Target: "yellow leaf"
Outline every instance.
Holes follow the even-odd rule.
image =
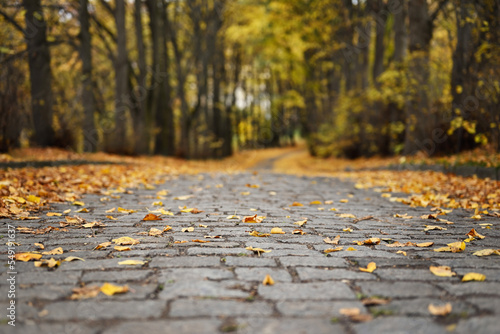
[[[322,240],[326,243],[329,244],[339,245],[338,244],[340,239],[340,235],[337,235],[333,240],[328,237]]]
[[[77,260],[84,261],[85,261],[84,259],[79,257],[70,256],[68,257],[67,257],[63,260],[61,261],[65,262],[69,262]]]
[[[246,196],[250,195],[250,192],[242,192],[240,193],[242,196]]]
[[[62,213],[50,212],[49,211],[46,215],[50,217],[55,216],[62,216]]]
[[[85,204],[84,202],[80,201],[74,201],[72,204],[76,206],[84,206]]]
[[[41,199],[42,198],[33,195],[29,195],[26,199],[31,202],[38,204],[40,203]]]
[[[346,232],[351,232],[354,231],[350,228],[344,228],[343,231]]]
[[[181,200],[181,201],[189,199],[195,196],[193,195],[186,195],[182,196],[178,196],[173,198],[175,200]]]
[[[94,221],[95,222],[90,222],[82,225],[82,227],[87,228],[99,227],[103,227],[106,226],[106,225],[100,222]]]
[[[347,203],[350,201],[347,199],[341,199],[340,202],[343,203]]]
[[[137,210],[130,209],[126,209],[119,207],[118,207],[117,211],[121,213],[125,213],[129,214],[137,212]]]
[[[391,194],[389,193],[385,193],[381,194],[381,197],[386,198],[392,197],[391,196]]]
[[[341,251],[343,248],[343,246],[337,246],[339,247],[325,249],[324,252],[324,253],[328,253],[332,252]]]
[[[63,211],[63,214],[67,214],[71,212],[71,209],[66,209],[68,210]]]
[[[439,226],[437,226],[425,225],[425,227],[424,231],[435,230],[447,230],[446,228]]]
[[[109,246],[113,243],[110,242],[106,242],[102,243],[98,245],[93,249],[96,250],[97,250],[108,247]]]
[[[161,220],[163,219],[158,216],[154,214],[150,213],[149,213],[141,220],[146,221],[154,221]]]
[[[112,243],[113,242],[117,245],[135,245],[140,243],[139,241],[130,237],[126,236],[125,237],[121,237],[116,239],[112,239]]]
[[[185,207],[181,209],[180,212],[185,213],[189,213],[193,211],[195,209],[193,208],[187,208]]]
[[[500,249],[482,249],[484,250],[480,250],[473,253],[473,255],[478,256],[488,256],[493,254],[500,255]]]
[[[285,233],[281,228],[275,227],[273,228],[272,228],[270,233],[273,234],[285,234]]]
[[[59,248],[56,248],[50,251],[42,252],[43,255],[56,255],[63,254],[63,250],[62,247],[57,247]]]
[[[430,270],[434,275],[442,277],[449,277],[456,276],[456,273],[451,271],[451,267],[447,266],[430,266]]]
[[[90,211],[86,208],[83,208],[76,210],[75,213],[87,213]]]
[[[428,309],[428,310],[432,315],[441,316],[445,316],[449,314],[452,310],[452,305],[449,303],[446,304],[441,306],[436,306],[432,304],[429,304]]]
[[[194,239],[190,240],[193,242],[203,243],[207,243],[211,242],[208,240]]]
[[[461,251],[465,250],[466,246],[465,242],[461,241],[463,242],[458,241],[460,242],[456,242],[448,244],[447,245],[452,249],[450,250],[454,253],[459,252],[463,252]]]
[[[118,265],[141,265],[145,264],[145,261],[137,260],[126,260],[124,261],[118,262]]]
[[[153,206],[163,206],[163,202],[161,201],[155,201],[157,202],[153,202],[152,205]]]
[[[111,213],[115,211],[116,209],[117,208],[112,208],[110,209],[105,211],[105,213]]]
[[[472,228],[466,235],[470,236],[471,237],[475,237],[480,239],[484,239],[485,237],[486,236],[480,235],[480,234],[476,232],[474,228]]]
[[[164,210],[163,208],[159,210],[160,213],[164,215],[174,216],[174,213],[170,211]]]
[[[232,215],[228,216],[225,218],[229,220],[231,219],[235,219],[239,220],[240,218],[240,216]]]
[[[324,204],[329,205],[333,204],[333,200],[328,200],[324,202]]]
[[[27,253],[21,253],[15,254],[15,260],[18,261],[27,262],[31,260],[38,260],[43,257],[42,256],[41,254],[33,253],[25,252]]]
[[[304,205],[298,202],[294,202],[289,206],[302,206]]]
[[[335,208],[333,207],[328,210],[330,211],[339,211]]]
[[[208,225],[200,224],[199,223],[199,227],[206,228],[208,227]]]
[[[35,243],[33,244],[42,250],[44,250],[45,246],[43,244],[39,243]]]
[[[123,286],[119,286],[108,283],[105,283],[101,286],[100,291],[103,293],[109,296],[111,296],[115,294],[128,292],[129,290],[128,286],[127,285]]]
[[[175,241],[174,244],[179,244],[186,243],[189,241],[185,240],[181,240],[183,241]]]
[[[267,274],[264,279],[262,283],[264,285],[274,285],[275,283],[271,276],[268,274]]]
[[[352,214],[348,213],[345,213],[341,214],[337,214],[338,217],[343,218],[356,218],[356,216]]]
[[[307,223],[307,219],[303,219],[305,220],[294,222],[293,224],[300,226],[300,227],[306,224]]]
[[[34,264],[35,267],[41,267],[46,266],[50,268],[53,268],[58,266],[62,263],[61,262],[60,260],[56,260],[52,258],[49,260],[47,260],[43,259],[39,261],[35,261]]]
[[[418,247],[429,247],[433,245],[435,243],[433,242],[422,242],[424,243],[419,243],[415,245]]]
[[[468,273],[462,277],[462,282],[473,281],[484,281],[486,277],[484,274],[476,273],[470,272],[472,273]]]
[[[345,250],[348,251],[356,251],[358,250],[352,247],[349,247]]]
[[[305,232],[304,232],[300,229],[294,229],[292,232],[292,234],[298,234],[303,235],[307,233]]]
[[[251,185],[253,184],[246,184],[246,187],[253,188],[259,188],[259,185],[255,184]]]
[[[376,263],[374,262],[370,262],[367,266],[367,268],[364,268],[360,267],[359,269],[360,271],[372,273],[377,267],[376,268]]]
[[[128,246],[116,246],[113,248],[117,251],[129,251],[132,249]]]
[[[321,201],[317,200],[316,201],[312,201],[308,204],[313,205],[320,205],[323,203]]]
[[[407,253],[404,251],[400,250],[395,253],[400,254],[404,254],[402,255],[407,256]]]
[[[117,220],[119,219],[112,216],[108,216],[110,215],[106,216],[106,218],[113,220]]]
[[[189,227],[188,228],[184,228],[183,227],[182,232],[192,232],[194,231],[194,227]]]
[[[157,192],[156,195],[159,196],[167,196],[168,194],[168,190],[161,190]]]
[[[256,214],[252,216],[245,216],[242,221],[242,222],[247,223],[261,223],[265,217],[261,216],[257,216],[257,214]]]
[[[168,225],[164,227],[163,232],[168,232],[166,231],[172,230],[172,227]]]
[[[260,254],[261,253],[268,253],[272,251],[270,250],[265,250],[261,248],[255,248],[250,246],[245,248],[245,249],[252,251],[258,254],[259,256]]]

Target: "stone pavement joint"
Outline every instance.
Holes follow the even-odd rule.
[[[446,225],[447,231],[423,231],[425,225],[444,225],[438,222],[421,219],[421,214],[430,213],[429,208],[414,208],[383,198],[376,191],[355,189],[353,183],[325,177],[300,177],[262,172],[234,174],[179,175],[152,190],[134,189],[106,202],[99,199],[105,196],[89,195],[82,198],[89,213],[77,214],[87,221],[102,221],[107,227],[90,229],[68,227],[66,231],[54,231],[44,235],[16,234],[16,252],[36,251],[35,243],[44,243],[46,251],[62,246],[64,254],[43,257],[61,259],[70,256],[82,257],[87,261],[63,262],[58,269],[36,268],[32,262],[16,262],[16,328],[7,325],[6,312],[8,285],[6,268],[0,275],[0,301],[3,312],[0,333],[9,333],[222,333],[228,332],[247,333],[497,333],[500,326],[500,256],[480,258],[472,255],[474,251],[486,248],[500,249],[500,232],[498,219],[486,217],[481,221],[470,221],[471,213],[457,209],[446,216],[454,225]],[[105,282],[130,286],[127,293],[111,296],[102,294],[85,300],[69,300],[73,289],[87,285],[101,285]],[[462,239],[472,227],[486,236],[484,240],[469,242],[464,253],[438,253],[431,250]],[[372,237],[415,242],[433,241],[435,245],[429,248],[408,247],[389,248],[385,241],[375,246],[358,246],[352,242]],[[48,217],[41,213],[44,219],[32,221],[0,220],[1,234],[5,238],[8,223],[17,227],[40,228],[59,225],[62,217]],[[158,221],[141,221],[148,211],[158,209],[151,203],[158,201],[156,193],[164,189],[169,190],[162,207],[175,213]],[[113,246],[94,251],[96,245],[123,236],[128,236],[141,241],[129,251],[114,251]],[[458,274],[454,277],[437,277],[428,270],[430,265],[448,265]],[[441,305],[452,303],[452,313],[443,317],[432,316],[427,309],[429,304]],[[359,309],[361,315],[373,315],[372,321],[356,322],[341,313],[354,308]],[[470,271],[486,274],[486,281],[462,283],[460,278]],[[325,254],[323,250],[338,246],[323,243],[325,237],[333,238],[338,235],[344,250]],[[366,306],[360,301],[368,296],[388,299],[388,304]],[[252,230],[269,234],[273,227],[281,227],[285,233],[260,238],[249,235]],[[241,218],[255,214],[266,217],[260,224],[242,223]],[[173,228],[157,237],[146,235],[151,227],[163,229],[167,224]],[[371,215],[375,218],[354,223],[354,218],[340,218],[338,213],[350,213],[359,218]],[[76,210],[72,205],[57,203],[49,211]],[[131,214],[105,212],[118,207],[139,211]],[[300,227],[293,223],[307,218],[307,223],[301,227],[305,235],[291,233]],[[184,206],[205,211],[200,213],[181,213],[179,208]],[[359,271],[374,261],[378,268],[372,273]],[[142,265],[121,266],[123,260],[145,261]],[[267,274],[275,280],[274,286],[261,284]],[[271,251],[260,255],[247,249],[249,246]],[[412,219],[394,218],[395,213],[412,215]],[[7,265],[7,246],[2,246],[1,255]],[[492,229],[482,229],[479,223],[492,223]],[[185,195],[193,195],[185,201],[173,198]],[[181,232],[188,227],[195,228],[190,232]],[[226,219],[235,214],[241,219]],[[320,201],[321,205],[312,205],[311,201]],[[298,201],[304,206],[290,206]],[[251,189],[247,184],[260,185]],[[209,243],[192,242],[198,239]],[[119,219],[110,220],[108,214]],[[357,250],[345,251],[350,246]]]

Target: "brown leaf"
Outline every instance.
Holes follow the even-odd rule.
[[[480,239],[484,239],[486,237],[476,232],[474,228],[472,228],[466,235],[470,236],[471,237],[475,237]]]
[[[337,235],[333,240],[328,237],[322,240],[326,243],[329,244],[338,245],[340,239],[340,235]]]
[[[261,223],[265,217],[261,216],[257,216],[257,214],[256,214],[252,216],[245,216],[242,221],[242,222],[247,223]]]
[[[211,242],[208,240],[194,239],[191,240],[192,242],[205,243]]]
[[[98,286],[83,286],[85,287],[75,288],[72,289],[73,293],[69,298],[69,299],[74,300],[78,300],[92,298],[96,297],[99,293],[100,291],[100,287]]]
[[[141,220],[146,221],[153,221],[162,220],[162,218],[154,214],[150,213],[149,213]]]

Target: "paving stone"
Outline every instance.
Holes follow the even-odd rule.
[[[229,289],[229,283],[225,284],[221,282],[207,281],[199,281],[195,283],[188,281],[180,281],[182,282],[166,283],[158,298],[165,299],[171,299],[179,297],[208,297],[212,298],[235,297],[247,297],[248,293],[235,289]]]
[[[485,316],[481,317],[474,317],[466,320],[462,319],[458,322],[456,329],[456,333],[461,334],[468,334],[472,333],[477,334],[493,334],[498,333],[499,329],[499,321],[498,316]]]
[[[446,281],[459,282],[460,280],[457,276],[451,277],[442,277],[434,275],[429,269],[417,269],[395,268],[389,269],[377,269],[375,274],[379,277],[384,280],[393,280],[416,281],[436,281],[441,282]]]
[[[355,295],[346,284],[338,282],[321,282],[319,283],[286,283],[276,284],[272,286],[268,286],[260,285],[258,289],[259,295],[272,300],[319,300],[342,299],[355,299]]]
[[[28,324],[18,324],[14,327],[7,327],[0,324],[0,332],[7,334],[13,333],[34,334],[48,333],[67,334],[92,334],[96,333],[100,330],[99,327],[93,327],[81,324],[74,323],[58,324],[43,324],[32,323]]]
[[[485,311],[490,312],[494,314],[500,314],[500,299],[498,298],[482,297],[468,297],[463,299],[467,301],[467,302],[473,305],[478,309],[481,311]]]
[[[244,248],[212,248],[194,247],[188,249],[187,252],[188,255],[230,255],[245,254],[250,255],[254,253]]]
[[[346,260],[340,258],[326,257],[325,256],[321,257],[294,257],[289,256],[285,257],[279,257],[280,263],[284,266],[300,266],[323,267],[348,267]]]
[[[195,281],[207,279],[214,280],[230,279],[234,278],[233,272],[225,268],[221,269],[203,268],[178,268],[174,269],[161,270],[158,280],[159,283],[183,281],[189,281],[187,280]]]
[[[93,282],[110,281],[119,282],[134,281],[145,280],[148,276],[152,274],[152,270],[139,270],[134,269],[130,270],[110,271],[98,271],[86,272],[83,274],[82,281],[85,282]]]
[[[368,296],[379,296],[395,298],[424,297],[422,296],[438,296],[443,293],[430,284],[417,282],[373,282],[369,281],[367,282],[356,282],[356,285],[361,288],[363,293]]]
[[[434,298],[411,298],[413,299],[392,300],[389,304],[371,307],[371,310],[375,313],[380,313],[388,315],[424,316],[429,316],[428,306],[431,304],[438,306],[444,305],[449,302],[452,306],[452,311],[450,316],[462,317],[474,315],[476,312],[474,308],[459,300],[446,300]]]
[[[275,282],[291,282],[292,278],[289,273],[285,270],[281,269],[252,267],[253,268],[236,268],[235,271],[237,278],[246,281],[257,281],[262,282],[265,277],[269,274],[273,278]]]
[[[362,303],[358,301],[343,301],[339,302],[325,301],[283,301],[277,303],[276,306],[279,312],[284,316],[303,317],[331,317],[340,315],[340,309],[345,308],[356,308],[360,309],[362,313],[368,313]]]
[[[443,288],[449,293],[455,296],[476,295],[482,294],[481,295],[495,296],[500,296],[500,283],[483,281],[484,282],[470,282],[454,284],[450,283],[440,283],[439,285]]]
[[[185,317],[208,316],[212,317],[243,316],[271,316],[273,312],[272,306],[268,303],[256,301],[252,302],[225,300],[201,299],[182,299],[171,302],[169,315],[173,317]]]
[[[43,318],[46,320],[55,320],[59,321],[68,320],[84,320],[89,321],[111,319],[143,319],[160,317],[166,306],[165,301],[147,300],[142,300],[141,302],[127,301],[117,301],[99,300],[78,301],[70,301],[58,302],[50,304],[45,308],[48,312]]]
[[[48,271],[44,268],[36,268],[40,271],[33,272],[19,273],[17,277],[17,282],[19,285],[24,284],[42,284],[46,285],[55,284],[57,285],[62,284],[76,284],[79,280],[81,276],[81,271],[61,272],[63,271]]]
[[[274,259],[254,257],[239,257],[229,256],[225,258],[225,262],[224,262],[227,266],[234,267],[272,267],[277,266],[276,262]]]
[[[327,334],[336,333],[340,334],[347,333],[341,325],[333,324],[330,319],[320,318],[297,319],[293,318],[261,318],[237,318],[236,321],[238,325],[238,333],[248,334],[253,333],[267,334],[282,333],[307,334],[314,332],[316,334]]]
[[[308,267],[295,267],[296,271],[301,281],[320,280],[342,280],[344,279],[351,280],[355,279],[360,280],[365,280],[376,279],[376,275],[364,272],[347,270],[338,268],[325,270],[325,269],[312,268]]]
[[[187,333],[210,334],[216,333],[221,324],[219,320],[213,319],[199,319],[201,320],[190,319],[189,321],[175,320],[144,321],[130,322],[122,322],[117,325],[107,329],[102,334],[126,334],[149,333]]]
[[[180,257],[172,257],[154,258],[148,267],[170,268],[171,267],[217,267],[221,265],[220,258],[218,257],[207,257],[184,256]]]
[[[415,334],[441,334],[446,333],[445,327],[433,323],[431,318],[427,317],[395,317],[391,316],[389,317],[381,317],[365,323],[359,324],[353,326],[355,333],[360,334],[382,333],[387,334],[406,334],[410,333]]]

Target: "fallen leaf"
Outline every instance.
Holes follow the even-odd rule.
[[[174,244],[179,244],[186,243],[189,241],[185,240],[181,240],[183,241],[175,241]]]
[[[449,314],[452,310],[452,305],[449,303],[444,304],[446,305],[436,306],[430,303],[428,306],[428,310],[432,315],[441,316],[445,316]]]
[[[106,218],[113,220],[117,220],[119,219],[112,216],[107,215]]]
[[[249,246],[244,249],[252,251],[258,254],[259,256],[262,253],[268,253],[272,251],[270,250],[265,250],[261,248],[256,248]]]
[[[228,216],[225,218],[229,220],[231,219],[235,219],[239,220],[240,218],[240,216],[232,215]]]
[[[366,306],[385,305],[389,303],[390,301],[390,299],[386,299],[374,297],[369,297],[371,298],[365,298],[360,301]]]
[[[130,213],[135,213],[138,211],[136,210],[130,209],[126,209],[119,207],[118,207],[117,211],[121,213],[132,214]]]
[[[293,206],[291,207],[296,206],[302,206],[304,205],[298,202],[294,202],[289,206]]]
[[[243,196],[247,196],[250,195],[250,192],[246,191],[247,192],[243,192],[239,193]]]
[[[164,227],[163,232],[166,232],[172,230],[172,227],[168,225]]]
[[[476,232],[474,228],[472,228],[466,235],[470,236],[471,237],[480,238],[478,239],[483,239],[486,237]]]
[[[340,239],[340,235],[337,235],[333,240],[328,237],[322,240],[326,243],[329,244],[338,245]]]
[[[113,208],[110,209],[105,211],[105,213],[111,213],[115,211],[117,209],[113,207]]]
[[[400,254],[404,254],[402,255],[407,256],[407,253],[404,251],[400,250],[395,253]]]
[[[305,220],[294,222],[293,224],[297,225],[301,227],[307,223],[307,219],[303,219]]]
[[[98,245],[93,249],[96,250],[97,250],[108,247],[109,246],[113,243],[111,242],[106,242],[102,243]]]
[[[262,283],[264,285],[274,285],[275,283],[275,282],[269,274],[267,274],[264,279]]]
[[[425,225],[425,227],[424,231],[435,230],[447,230],[446,228],[439,226]]]
[[[343,246],[337,246],[339,247],[325,249],[323,252],[325,253],[329,253],[333,252],[340,251],[343,249]]]
[[[255,184],[251,185],[253,184],[246,184],[246,187],[253,188],[259,188],[259,185]]]
[[[308,204],[313,205],[320,205],[323,203],[321,201],[317,200],[313,201],[312,201]]]
[[[74,201],[72,204],[76,206],[84,206],[85,204],[84,202],[80,201]]]
[[[343,231],[346,232],[353,232],[352,228],[344,228]]]
[[[207,235],[205,236],[204,237],[204,238],[215,239],[221,239],[222,237],[221,235],[209,236],[211,235]]]
[[[242,222],[247,223],[261,223],[265,217],[261,216],[257,216],[257,214],[256,214],[252,216],[245,216],[242,221]]]
[[[430,266],[430,270],[434,275],[442,277],[449,277],[456,276],[456,273],[452,271],[451,272],[451,267],[447,266]]]
[[[205,243],[211,242],[208,240],[194,239],[191,240],[192,242]]]
[[[191,211],[192,214],[196,214],[204,212],[203,210],[200,210],[196,208],[193,208]]]
[[[208,225],[199,224],[199,227],[206,228],[208,228]]]
[[[182,232],[192,232],[194,231],[194,227],[189,227],[188,228],[184,228],[183,227]]]
[[[413,216],[409,216],[406,212],[405,214],[395,214],[394,217],[398,218],[409,219],[413,218]]]
[[[162,220],[162,218],[154,214],[150,213],[149,213],[141,220],[146,221],[153,221]]]
[[[434,213],[436,214],[426,214],[421,216],[420,218],[423,219],[437,219],[438,213]]]
[[[114,250],[119,251],[129,251],[132,249],[128,246],[116,246],[115,245]]]
[[[355,316],[361,314],[361,312],[359,308],[341,308],[339,312],[342,316],[343,315],[351,317],[349,316]]]
[[[424,243],[419,243],[415,245],[418,247],[429,247],[433,245],[435,243],[433,242],[422,242]]]
[[[29,195],[26,199],[30,202],[34,203],[39,204],[41,200],[41,198],[33,195]]]
[[[125,237],[121,237],[116,239],[112,239],[112,243],[113,242],[117,245],[135,245],[140,243],[139,241],[130,237],[126,236]]]
[[[417,244],[410,242],[402,243],[398,241],[395,241],[395,242],[388,244],[384,245],[387,247],[392,247],[390,248],[399,247],[403,247],[414,246]]]
[[[185,195],[183,196],[179,196],[172,198],[175,200],[181,200],[181,201],[189,199],[194,197],[194,195]]]
[[[473,255],[478,256],[488,256],[493,254],[500,255],[500,249],[482,249],[484,250],[480,250],[473,253]]]
[[[161,201],[156,201],[152,203],[152,206],[163,206],[163,202]]]
[[[462,282],[473,281],[483,281],[487,278],[486,277],[484,274],[476,273],[471,272],[464,275],[462,279]]]
[[[87,228],[101,227],[105,227],[106,225],[104,223],[96,221],[92,222],[91,222],[83,224],[82,227]]]
[[[349,247],[345,250],[348,251],[356,251],[358,250],[352,247]]]
[[[89,213],[89,210],[86,208],[83,208],[76,210],[75,213]]]
[[[347,199],[342,199],[341,198],[340,203],[347,203],[350,201]]]
[[[27,262],[31,260],[38,260],[43,257],[42,256],[41,254],[26,252],[24,253],[19,253],[15,254],[15,260],[18,261]]]
[[[380,243],[381,239],[379,238],[370,238],[368,239],[363,241],[363,244],[366,245],[378,245]]]
[[[97,296],[100,292],[100,287],[98,286],[83,286],[85,287],[77,288],[73,288],[72,290],[73,294],[71,295],[69,299],[74,300],[93,298]]]
[[[249,235],[257,237],[269,237],[270,235],[269,233],[265,233],[259,232],[255,230],[250,232],[249,231]]]
[[[303,235],[307,233],[302,231],[304,230],[298,229],[294,229],[292,232],[292,234],[298,234]]]
[[[142,265],[146,263],[145,261],[137,260],[126,260],[124,261],[118,262],[118,265]]]
[[[62,260],[64,262],[69,262],[77,260],[81,261],[85,261],[84,259],[79,257],[69,256]]]
[[[49,211],[46,215],[50,217],[55,216],[62,216],[62,213],[50,212]]]
[[[115,294],[125,293],[129,291],[129,289],[127,285],[123,286],[120,286],[108,283],[104,283],[100,288],[100,291],[106,295],[111,296]]]
[[[63,254],[63,248],[61,247],[57,247],[59,248],[56,248],[50,251],[42,252],[43,255],[56,255]]]
[[[37,267],[43,267],[45,266],[51,268],[58,267],[61,263],[61,261],[60,260],[56,260],[53,258],[52,258],[48,260],[44,259],[37,261],[34,262],[34,266]]]
[[[39,243],[35,243],[33,244],[42,250],[46,249],[45,248],[45,246],[43,244]]]
[[[364,268],[360,267],[359,270],[363,272],[367,272],[372,273],[377,267],[376,268],[376,263],[374,262],[370,262],[369,264],[368,262],[367,268]]]
[[[156,228],[152,228],[148,231],[148,235],[151,236],[158,236],[162,234],[164,232],[161,230]]]
[[[345,213],[341,214],[337,214],[338,217],[343,218],[356,218],[356,216],[352,214],[348,213]]]
[[[285,234],[285,233],[281,228],[275,227],[273,228],[272,228],[270,233],[273,234]]]

